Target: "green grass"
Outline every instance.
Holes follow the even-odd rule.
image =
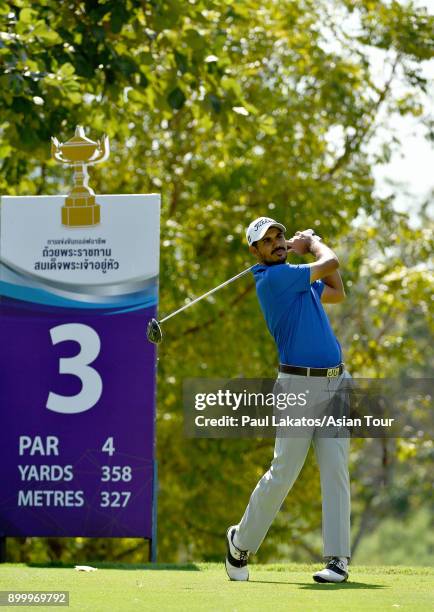
[[[152,565],[131,565],[95,563],[98,571],[90,573],[76,572],[73,567],[37,566],[6,564],[0,566],[0,590],[68,590],[70,594],[70,610],[113,612],[125,610],[192,611],[245,611],[254,612],[258,610],[315,612],[396,611],[433,611],[434,591],[434,568],[376,567],[351,567],[350,581],[342,585],[320,585],[312,582],[311,573],[322,566],[297,564],[251,565],[249,583],[230,582],[225,575],[223,564]],[[53,610],[47,607],[37,607],[38,610]]]

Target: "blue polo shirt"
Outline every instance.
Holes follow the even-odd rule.
[[[310,282],[310,269],[308,265],[293,265],[284,263],[270,266],[258,264],[252,269],[256,283],[257,294],[268,328],[274,339],[278,348],[280,363],[291,365],[309,367],[332,367],[342,362],[342,353],[340,344],[334,334],[320,300],[325,284],[321,281]]]

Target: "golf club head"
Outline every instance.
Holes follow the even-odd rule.
[[[162,333],[161,328],[157,320],[153,318],[148,322],[147,331],[147,337],[149,341],[155,344],[159,344],[162,339]]]

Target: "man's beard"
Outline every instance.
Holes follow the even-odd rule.
[[[280,260],[274,261],[276,260],[265,260],[264,258],[263,262],[265,265],[272,266],[276,265],[285,264],[286,263],[287,255],[287,251],[284,258]]]

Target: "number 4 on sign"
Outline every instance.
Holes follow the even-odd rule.
[[[105,452],[107,452],[109,456],[112,456],[114,454],[115,450],[115,448],[113,442],[113,437],[112,437],[107,438],[107,439],[102,447],[102,451]]]

